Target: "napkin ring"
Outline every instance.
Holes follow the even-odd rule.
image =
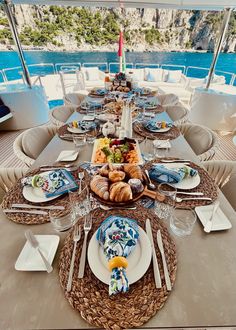
[[[126,268],[128,267],[128,262],[126,258],[121,256],[117,256],[113,257],[113,258],[109,260],[108,265],[109,270],[111,271],[115,268],[121,268],[119,267]]]

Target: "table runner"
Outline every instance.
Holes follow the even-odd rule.
[[[112,214],[117,214],[129,217],[137,220],[139,225],[144,229],[146,219],[150,218],[153,231],[154,243],[158,261],[162,283],[162,288],[156,289],[154,281],[153,268],[151,263],[145,275],[138,281],[131,285],[128,293],[115,295],[110,297],[108,293],[108,286],[97,279],[90,269],[86,262],[85,275],[83,279],[78,279],[79,258],[81,253],[84,236],[83,232],[77,248],[72,286],[72,290],[68,293],[66,289],[73,246],[73,232],[71,231],[65,240],[64,245],[61,251],[59,263],[59,279],[66,298],[72,307],[77,310],[84,319],[91,324],[100,327],[111,330],[125,329],[140,326],[146,322],[160,310],[171,292],[167,291],[164,278],[164,273],[160,253],[157,246],[156,235],[158,229],[161,230],[164,248],[172,286],[175,282],[177,267],[177,260],[175,244],[166,227],[152,212],[138,206],[136,210],[113,210],[105,212],[99,209],[92,211],[93,223],[93,227],[89,234],[89,240],[101,223],[106,217]]]

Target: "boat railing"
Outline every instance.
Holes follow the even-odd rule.
[[[103,71],[107,71],[108,69],[108,63],[106,62],[102,62],[104,63],[100,62],[101,63],[96,62],[85,62],[87,63],[83,63],[82,66],[83,67],[98,67],[99,70]]]
[[[38,64],[32,64],[28,65],[28,69],[31,76],[42,76],[50,74],[55,74],[55,69],[53,63],[42,63]],[[22,67],[20,66],[12,68],[6,68],[2,70],[4,75],[6,79],[6,81],[14,80],[18,79],[22,79]]]
[[[67,67],[68,67],[72,66],[80,69],[81,67],[81,63],[79,62],[65,62],[63,63],[57,63],[53,66],[55,66],[55,70],[57,74],[58,73],[62,70],[61,68],[66,66]]]
[[[188,66],[186,69],[185,74],[187,77],[191,78],[206,78],[208,74],[210,69],[208,68],[192,66]],[[230,85],[234,85],[235,81],[235,74],[231,72],[223,71],[219,70],[215,70],[215,74],[217,75],[221,75],[225,77],[225,83]]]
[[[7,81],[2,70],[0,70],[0,81],[1,83]]]
[[[111,73],[115,73],[119,71],[119,64],[120,66],[119,62],[110,62],[109,65],[109,72]],[[133,69],[134,67],[133,63],[129,62],[130,63],[126,63],[126,68]]]
[[[159,64],[149,63],[136,63],[135,66],[136,69],[149,68],[159,68],[160,66]]]
[[[178,65],[166,64],[162,64],[159,66],[163,69],[168,70],[181,70],[183,74],[185,74],[186,68],[184,65]]]

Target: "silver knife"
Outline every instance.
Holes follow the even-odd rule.
[[[168,268],[166,262],[164,250],[163,245],[162,239],[161,232],[159,229],[157,232],[157,241],[159,249],[161,254],[163,266],[165,279],[166,285],[168,291],[171,291],[172,287],[171,288],[171,283],[169,275]]]
[[[49,214],[45,211],[41,210],[22,210],[18,209],[20,210],[16,209],[3,209],[3,212],[6,213],[17,213],[30,214],[43,215],[47,215]]]
[[[162,287],[160,275],[158,263],[156,255],[156,251],[155,250],[153,238],[151,224],[149,219],[147,219],[146,222],[146,232],[151,244],[152,250],[152,256],[153,266],[154,276],[156,287],[156,288],[160,288]]]
[[[18,203],[10,205],[15,208],[19,208],[22,209],[20,208],[31,209],[37,209],[54,210],[63,210],[66,208],[63,206],[58,206],[60,205],[56,206],[55,205],[45,206],[41,206],[26,204],[19,204]]]

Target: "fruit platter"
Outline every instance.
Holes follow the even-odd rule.
[[[105,137],[105,138],[96,139],[94,145],[92,156],[91,163],[96,165],[100,164],[101,165],[106,163],[125,164],[134,164],[139,165],[143,164],[143,160],[141,154],[138,142],[136,140],[127,138],[121,139],[114,139]]]

